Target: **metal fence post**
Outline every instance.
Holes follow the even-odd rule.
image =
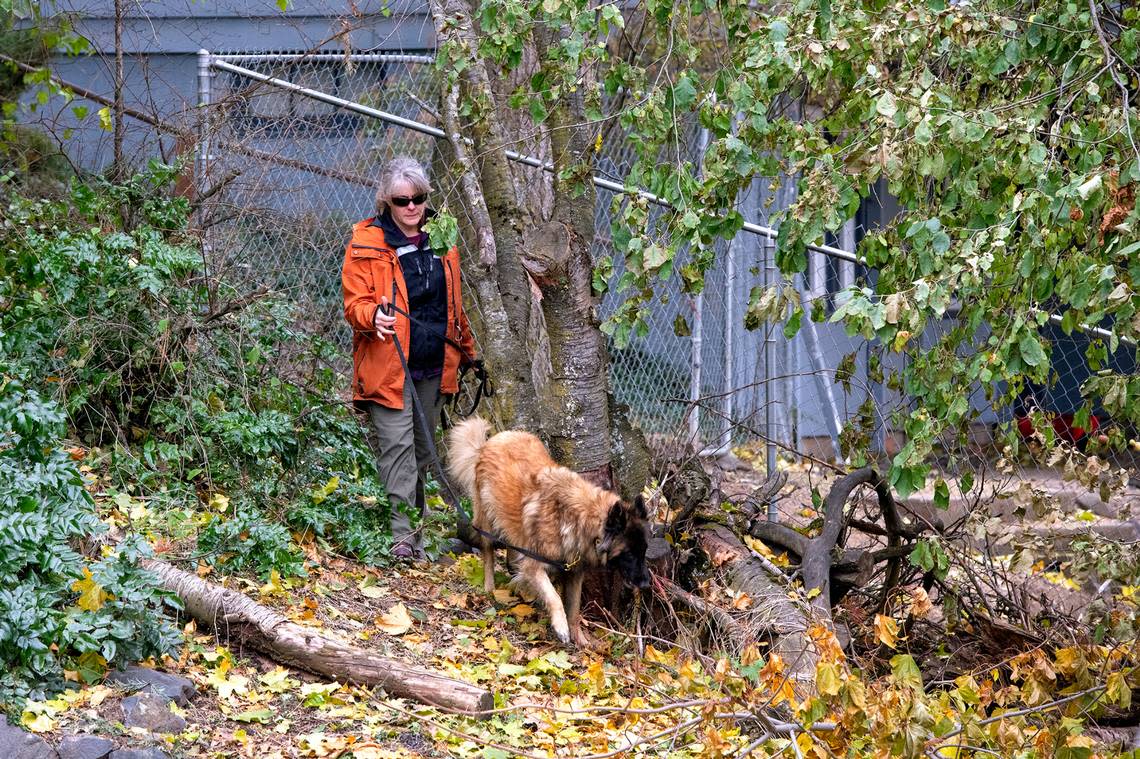
[[[210,150],[209,141],[209,109],[211,98],[211,54],[206,49],[200,49],[198,53],[197,72],[198,96],[198,118],[197,122],[198,134],[198,142],[195,159],[195,182],[198,193],[206,189],[206,176],[209,169]]]
[[[773,478],[777,468],[772,385],[775,380],[773,365],[775,350],[774,324],[767,324],[764,345],[764,374],[763,378],[764,390],[764,429],[767,478]],[[765,238],[762,244],[763,253],[762,282],[765,288],[769,287],[774,260],[775,241],[770,238]],[[772,494],[767,505],[767,517],[769,521],[778,521],[778,491]]]
[[[701,450],[700,414],[701,384],[702,380],[703,320],[704,299],[703,290],[693,298],[693,322],[690,333],[691,365],[689,398],[690,402],[688,420],[689,444],[697,451]],[[710,137],[710,132],[706,127],[698,131],[697,146],[697,155],[702,168]]]

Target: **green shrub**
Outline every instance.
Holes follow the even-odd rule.
[[[220,515],[201,534],[208,546],[230,556],[221,566],[265,573],[272,565],[285,574],[301,567],[287,531],[270,526],[287,523],[283,516],[305,511],[292,526],[327,523],[336,527],[320,534],[337,550],[373,562],[384,558],[386,526],[359,501],[369,498],[384,517],[388,510],[362,430],[341,398],[348,381],[331,367],[344,364],[337,346],[301,330],[298,309],[278,293],[246,290],[239,285],[204,273],[201,248],[187,228],[188,203],[165,192],[178,170],[154,162],[148,171],[118,186],[98,180],[74,186],[66,203],[10,197],[0,213],[0,356],[7,356],[13,372],[35,386],[51,387],[75,437],[98,449],[115,489],[173,508],[185,508],[223,493],[235,504],[256,504],[229,520]],[[335,477],[343,490],[325,504],[314,503],[310,494]],[[267,523],[251,541],[239,517]]]
[[[105,668],[168,652],[181,641],[177,631],[161,612],[176,600],[159,589],[155,576],[137,567],[137,559],[146,553],[145,543],[130,539],[116,546],[108,545],[94,557],[78,552],[75,546],[87,544],[95,554],[93,539],[106,532],[74,462],[60,449],[65,417],[57,406],[12,379],[0,379],[0,664],[0,702],[12,704],[27,696],[40,697],[63,686],[65,670],[74,670],[91,680],[103,674]]]
[[[289,531],[281,524],[252,508],[241,509],[233,518],[214,516],[198,536],[198,548],[205,553],[208,563],[234,571],[248,570],[256,573],[266,580],[275,568],[281,576],[295,576],[305,574],[303,555],[292,541]]]

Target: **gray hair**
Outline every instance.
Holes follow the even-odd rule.
[[[425,194],[431,191],[430,182],[422,165],[415,159],[403,156],[394,158],[385,165],[381,171],[375,200],[377,212],[382,213],[387,209],[388,201],[394,194],[394,189],[397,183],[403,182],[411,186],[417,194]]]

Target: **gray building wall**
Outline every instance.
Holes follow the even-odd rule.
[[[294,0],[283,14],[272,0],[245,3],[232,0],[154,0],[125,3],[122,42],[124,57],[124,99],[126,106],[174,128],[193,129],[198,117],[198,51],[225,52],[343,52],[349,45],[354,52],[420,51],[434,48],[434,33],[424,0],[360,0],[357,13],[347,13],[347,3]],[[114,94],[114,0],[62,0],[44,8],[72,16],[76,32],[90,42],[89,53],[75,57],[59,55],[51,63],[57,77],[110,99]],[[57,98],[35,109],[28,118],[55,137],[80,168],[98,171],[106,168],[112,160],[112,133],[101,128],[94,114],[102,106],[80,100],[68,104]],[[142,166],[149,158],[173,159],[177,152],[174,137],[128,116],[124,121],[124,153],[133,165]],[[87,107],[88,115],[80,120],[74,106]],[[290,147],[271,144],[270,148],[290,152]]]

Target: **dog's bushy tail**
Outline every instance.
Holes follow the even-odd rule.
[[[486,420],[473,416],[454,425],[447,433],[448,455],[447,469],[453,483],[457,485],[469,496],[475,492],[475,469],[481,450],[489,435],[491,425]]]

